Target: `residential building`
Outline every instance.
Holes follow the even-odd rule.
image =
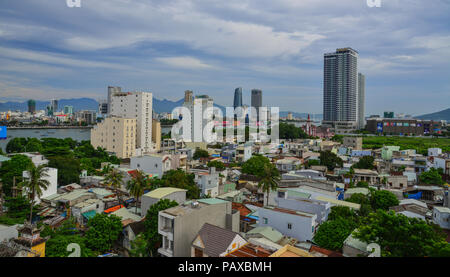
[[[187,190],[177,188],[167,187],[158,188],[147,193],[142,195],[141,202],[141,212],[144,217],[147,213],[148,209],[153,205],[163,199],[166,199],[177,202],[179,204],[183,204],[186,200],[186,194]]]
[[[212,120],[212,113],[210,118],[205,118],[205,111],[209,110],[212,111],[213,105],[213,99],[206,95],[199,95],[194,98],[190,96],[185,96],[185,100],[189,100],[185,102],[184,101],[183,106],[189,110],[190,114],[190,121],[187,123],[190,127],[190,135],[186,136],[189,138],[184,141],[191,142],[204,142],[205,140],[203,131],[205,126]],[[182,120],[187,120],[186,118]],[[210,138],[206,138],[209,140]]]
[[[205,196],[209,195],[210,197],[214,197],[218,196],[219,192],[219,172],[216,172],[216,168],[212,167],[208,169],[208,172],[199,172],[195,173],[195,181],[199,187],[201,192],[201,196]]]
[[[239,233],[239,228],[240,212],[232,210],[232,202],[211,198],[207,199],[200,199],[196,201],[189,201],[181,205],[164,210],[159,212],[158,227],[158,232],[162,237],[162,245],[157,251],[162,255],[168,257],[191,257],[191,251],[192,243],[203,225],[207,223]]]
[[[446,207],[444,207],[434,206],[432,217],[432,219],[434,223],[439,225],[442,228],[448,230],[450,230],[450,208]]]
[[[330,125],[335,128],[336,132],[340,132],[344,133],[352,131],[358,127],[359,106],[358,87],[358,52],[351,48],[337,49],[335,53],[330,53],[324,54],[324,90],[323,113],[323,125]]]
[[[317,215],[293,210],[270,206],[266,206],[258,209],[259,222],[258,226],[270,226],[278,229],[282,234],[296,239],[300,241],[311,241],[316,231],[317,223]]]
[[[131,157],[130,162],[130,167],[135,170],[141,170],[150,175],[161,178],[165,172],[173,169],[174,170],[185,167],[187,162],[187,156],[180,154],[147,154],[149,155],[137,156]]]
[[[223,257],[231,252],[236,250],[247,243],[247,242],[239,233],[207,223],[204,223],[198,234],[192,243],[191,252],[191,257]]]
[[[351,148],[355,150],[362,150],[362,144],[363,146],[362,137],[346,136],[343,139],[343,146]]]
[[[358,128],[362,130],[365,126],[365,75],[358,73]]]
[[[110,115],[111,116],[126,118],[132,118],[136,119],[136,139],[135,146],[140,154],[149,153],[152,149],[152,92],[112,92],[110,98],[111,98]]]
[[[161,142],[162,132],[161,125],[160,121],[158,121],[153,119],[152,124],[152,140],[154,147],[154,151],[159,152],[161,148]]]
[[[351,234],[350,234],[345,241],[344,241],[342,250],[343,252],[344,257],[353,257],[368,256],[369,253],[367,249],[368,244],[356,238]]]
[[[134,118],[108,117],[102,122],[97,124],[91,131],[91,143],[94,148],[101,147],[110,152],[114,152],[118,158],[122,159],[129,158],[135,155],[137,127],[137,120]]]
[[[292,258],[297,257],[314,257],[314,256],[306,251],[291,245],[285,245],[285,246],[275,252],[268,257],[288,257]]]
[[[64,114],[67,115],[72,115],[73,113],[73,106],[66,105],[65,107],[64,105]]]
[[[97,120],[97,115],[95,111],[83,110],[85,111],[81,111],[75,112],[75,118],[79,123],[84,122],[88,125],[93,125]]]

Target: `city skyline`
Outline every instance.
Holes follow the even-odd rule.
[[[104,98],[105,86],[112,85],[134,90],[151,91],[157,99],[180,100],[185,89],[191,89],[198,94],[209,94],[218,105],[231,106],[233,89],[243,87],[243,103],[250,103],[250,92],[253,87],[264,90],[264,101],[283,110],[304,113],[319,113],[322,109],[322,90],[323,54],[342,47],[358,48],[361,63],[360,70],[366,77],[366,114],[380,114],[386,110],[415,115],[438,111],[448,108],[449,85],[447,80],[450,36],[447,26],[450,3],[439,2],[429,5],[423,2],[404,3],[400,1],[390,1],[379,8],[369,8],[364,1],[336,1],[268,2],[264,5],[253,1],[233,1],[217,4],[183,1],[140,1],[126,2],[115,0],[107,1],[84,2],[81,8],[68,8],[64,2],[36,1],[9,2],[0,9],[0,26],[0,101],[16,100],[89,97],[96,99]]]

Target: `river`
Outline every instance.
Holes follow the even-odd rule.
[[[46,138],[71,138],[77,141],[90,140],[90,129],[80,129],[77,128],[73,129],[8,129],[7,134],[8,138],[5,140],[0,140],[0,147],[5,151],[7,143],[12,139],[17,137],[34,138],[39,138],[37,139]]]

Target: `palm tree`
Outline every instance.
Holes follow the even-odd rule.
[[[270,191],[275,190],[278,188],[278,183],[280,180],[280,174],[278,170],[274,165],[270,164],[265,164],[264,167],[263,172],[258,176],[262,178],[260,180],[258,183],[258,188],[262,188],[263,191],[267,193],[267,204],[268,206],[269,199],[269,195]]]
[[[132,179],[128,181],[127,185],[127,189],[130,193],[130,195],[134,196],[136,199],[136,214],[139,200],[140,198],[144,193],[144,189],[150,186],[149,181],[149,180],[147,176],[140,170],[136,170],[136,172],[132,178]]]
[[[43,193],[43,190],[47,189],[50,184],[49,180],[43,179],[49,177],[47,173],[48,169],[43,165],[36,167],[33,163],[28,170],[28,178],[20,183],[18,187],[26,188],[30,199],[30,226],[32,222],[32,212],[34,204],[34,200],[36,196],[40,197]]]
[[[123,175],[117,169],[113,168],[106,174],[104,181],[104,183],[108,186],[112,187],[116,194],[118,200],[120,205],[120,202],[118,190],[121,186],[123,178]]]

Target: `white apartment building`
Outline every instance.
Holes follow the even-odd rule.
[[[203,129],[211,120],[204,118],[205,111],[209,108],[213,108],[213,99],[206,95],[201,95],[194,98],[185,96],[185,101],[188,100],[188,102],[184,102],[183,106],[187,108],[190,112],[191,117],[190,118],[191,133],[190,136],[192,142],[201,142],[205,141],[203,137]]]
[[[110,111],[109,115],[111,116],[127,118],[135,118],[137,127],[136,132],[136,144],[137,154],[142,154],[150,152],[152,149],[152,93],[148,92],[112,92],[110,96]]]
[[[110,152],[114,152],[118,158],[124,159],[125,158],[129,158],[135,155],[136,143],[137,121],[135,118],[108,117],[102,122],[97,124],[91,131],[91,143],[94,148],[101,147]]]

